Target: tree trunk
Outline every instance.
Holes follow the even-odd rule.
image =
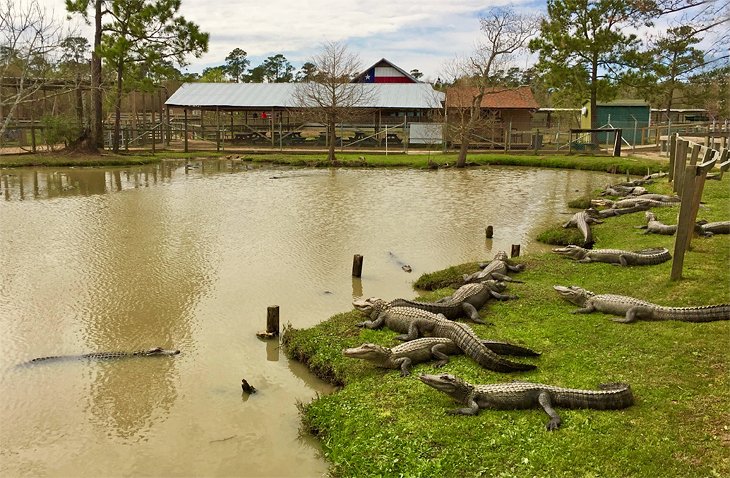
[[[117,82],[115,104],[115,115],[113,141],[113,152],[118,154],[120,145],[120,132],[122,92],[123,64],[120,61],[117,67]]]
[[[334,120],[330,120],[328,123],[328,134],[329,138],[328,153],[328,161],[333,162],[336,160],[335,152],[336,142],[336,124]]]
[[[467,137],[462,139],[460,146],[458,158],[455,166],[458,168],[463,168],[466,166],[466,162],[469,146]]]
[[[93,118],[91,129],[91,137],[89,143],[89,149],[95,150],[104,147],[103,126],[103,113],[101,87],[101,76],[102,72],[101,59],[98,52],[101,47],[102,29],[102,0],[95,0],[95,23],[94,46],[91,62],[91,91]]]

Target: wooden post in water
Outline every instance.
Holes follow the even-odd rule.
[[[486,229],[486,238],[488,239],[492,239],[493,237],[493,227],[492,225],[488,225]]]
[[[519,257],[520,255],[520,248],[521,248],[520,244],[515,244],[511,245],[511,257]]]
[[[363,262],[363,256],[358,254],[355,254],[353,258],[352,272],[352,276],[355,277],[361,277]]]
[[[267,307],[267,325],[266,332],[273,335],[278,336],[279,334],[279,306],[277,305]]]

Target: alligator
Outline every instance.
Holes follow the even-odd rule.
[[[479,317],[479,311],[486,303],[489,298],[504,300],[516,299],[516,296],[501,293],[505,288],[504,283],[493,280],[487,280],[483,282],[466,284],[458,288],[451,296],[445,297],[434,302],[413,301],[405,299],[397,299],[391,302],[391,306],[403,306],[416,308],[437,314],[443,314],[448,320],[455,320],[463,316],[476,323],[485,324]]]
[[[413,307],[406,307],[402,306],[394,307],[384,300],[372,297],[374,298],[353,300],[353,306],[371,319],[355,324],[359,327],[371,329],[378,329],[384,326],[391,330],[401,333],[408,333],[411,323],[417,319],[425,318],[435,320],[438,318],[438,314],[433,313]]]
[[[656,219],[656,215],[650,211],[645,211],[645,217],[648,224],[640,226],[634,226],[638,229],[646,229],[645,234],[649,234],[674,235],[677,229],[677,225],[667,225],[661,222]]]
[[[524,264],[515,264],[510,261],[506,251],[498,251],[495,255],[491,262],[487,263],[479,264],[481,270],[471,274],[467,274],[463,275],[463,280],[465,284],[477,282],[482,282],[488,280],[497,280],[501,281],[521,283],[522,281],[516,280],[507,275],[508,272],[519,272],[525,269]]]
[[[604,222],[596,218],[595,209],[587,209],[573,215],[571,219],[563,225],[563,228],[577,227],[580,230],[584,237],[584,247],[591,248],[594,243],[590,224],[600,224]]]
[[[382,368],[400,369],[403,377],[410,375],[410,368],[412,364],[424,362],[435,358],[440,360],[433,366],[437,368],[446,365],[449,360],[448,355],[462,354],[462,350],[450,339],[437,337],[424,337],[389,348],[371,343],[365,343],[357,347],[344,349],[342,353],[347,357],[367,360]],[[483,345],[499,355],[539,356],[540,354],[527,348],[503,342],[482,340]]]
[[[644,204],[648,207],[655,207],[676,206],[680,199],[675,196],[660,195],[650,194],[646,194],[641,196],[613,201],[606,199],[595,199],[591,200],[591,205],[608,207],[616,209],[632,207],[640,204]]]
[[[604,209],[599,211],[594,208],[589,208],[588,211],[591,216],[596,217],[603,219],[604,218],[645,211],[649,209],[651,205],[644,203],[640,203],[636,205],[631,207],[617,208],[612,208]]]
[[[696,222],[695,228],[695,232],[702,236],[709,237],[713,236],[715,234],[730,234],[730,221],[710,222],[705,221],[707,220],[701,220]]]
[[[662,306],[631,297],[611,294],[603,294],[597,295],[578,286],[557,286],[552,287],[566,300],[580,307],[573,313],[590,313],[596,311],[619,316],[611,320],[621,323],[630,323],[640,320],[649,320],[653,321],[672,320],[691,322],[707,322],[723,320],[730,320],[730,304],[724,304],[694,307],[670,307]]]
[[[78,359],[90,358],[91,359],[112,359],[139,356],[168,356],[180,354],[180,350],[169,350],[158,347],[130,352],[99,352],[80,355],[51,356],[35,358],[26,363],[35,363],[45,361],[59,360]]]
[[[395,338],[407,341],[423,336],[439,337],[451,339],[466,355],[474,360],[483,367],[493,371],[502,372],[523,371],[535,369],[535,365],[509,361],[503,358],[482,343],[482,341],[467,324],[451,321],[440,315],[436,319],[428,318],[417,318],[410,323],[408,333]]]
[[[560,427],[562,420],[553,407],[558,406],[572,409],[585,408],[604,410],[624,409],[634,404],[634,400],[630,385],[621,383],[600,384],[600,390],[571,389],[537,383],[518,381],[503,383],[473,385],[451,374],[431,375],[423,374],[418,378],[425,384],[448,395],[458,403],[466,405],[466,407],[448,410],[447,414],[458,415],[477,415],[480,409],[493,409],[497,410],[524,409],[541,407],[550,418],[546,426],[547,430],[552,431]]]
[[[442,298],[435,302],[426,302],[403,299],[395,299],[388,304],[392,307],[409,307],[416,308],[436,314],[444,314],[448,320],[455,320],[464,316],[475,323],[485,324],[480,318],[478,310],[484,306],[489,298],[493,297],[499,300],[507,300],[517,298],[514,296],[500,293],[504,288],[504,283],[492,280],[488,280],[483,282],[466,284],[460,287],[450,296]]]
[[[668,249],[664,248],[645,249],[634,251],[627,251],[615,249],[586,249],[576,245],[567,245],[569,246],[553,249],[552,252],[572,259],[582,263],[601,262],[615,264],[623,266],[634,265],[652,265],[659,264],[671,259],[671,255]]]
[[[602,196],[638,196],[646,194],[648,192],[646,188],[640,186],[632,185],[617,184],[615,185],[607,185],[604,190],[599,194]]]

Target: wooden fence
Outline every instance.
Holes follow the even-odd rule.
[[[695,229],[695,225],[705,183],[709,171],[717,166],[719,170],[718,179],[722,179],[723,174],[730,166],[730,150],[724,147],[720,150],[698,144],[674,134],[670,139],[669,149],[670,153],[669,180],[673,185],[673,189],[681,198],[680,209],[675,240],[673,261],[670,280],[681,280],[685,253],[690,248]]]

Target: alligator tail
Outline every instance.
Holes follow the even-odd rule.
[[[551,393],[555,405],[562,406],[568,408],[587,408],[600,410],[621,409],[633,405],[634,399],[631,388],[628,384],[622,383],[600,384],[600,390],[592,390],[560,389]]]

